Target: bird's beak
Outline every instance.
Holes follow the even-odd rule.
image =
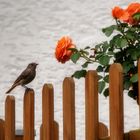
[[[36,63],[36,66],[40,64]]]

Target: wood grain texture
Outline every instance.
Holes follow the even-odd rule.
[[[129,133],[127,132],[127,133],[124,133],[124,139],[123,140],[131,140],[131,139],[129,139]],[[106,137],[99,138],[99,140],[110,140],[110,137],[108,136]],[[132,140],[134,140],[132,139]],[[138,139],[138,140],[140,140]]]
[[[139,127],[140,125],[140,60],[139,58],[138,65],[138,97],[137,101],[139,106]]]
[[[4,120],[0,119],[0,140],[5,140],[5,124]]]
[[[54,122],[54,129],[53,140],[59,140],[59,125],[55,120]]]
[[[40,140],[43,140],[43,134],[42,125],[41,123],[40,130]]]
[[[75,128],[75,87],[74,80],[71,78],[66,77],[63,82],[63,139],[66,140],[74,140],[76,139]]]
[[[99,123],[99,138],[106,137],[108,136],[108,129],[106,125],[100,122]]]
[[[42,139],[45,140],[53,140],[53,133],[54,127],[53,129],[54,124],[53,126],[54,118],[54,99],[53,86],[50,84],[46,84],[43,86],[42,97]]]
[[[24,114],[23,112],[24,117],[23,115],[24,125],[23,124],[24,129],[23,127],[24,133],[23,140],[34,140],[35,135],[34,132],[34,91],[30,89],[28,89],[25,91],[24,100],[24,109],[23,107]]]
[[[16,136],[16,139],[14,140],[23,140],[23,136]]]
[[[98,123],[98,76],[96,71],[88,71],[85,79],[85,115],[86,119],[85,121],[86,125],[85,123],[86,140],[97,140],[98,138],[98,132],[99,128]]]
[[[5,140],[15,140],[15,100],[14,96],[12,96],[8,95],[5,102]]]
[[[109,98],[110,114],[110,140],[123,140],[124,126],[124,122],[123,117],[124,119],[123,110],[123,70],[120,64],[112,64],[109,71]]]
[[[54,126],[53,127],[54,131],[53,129],[53,136],[52,134],[53,140],[59,140],[59,125],[55,120],[53,123]],[[40,140],[43,140],[43,136],[42,125],[40,127]]]
[[[140,129],[136,130],[134,130],[129,132],[129,139],[132,140],[140,140]]]

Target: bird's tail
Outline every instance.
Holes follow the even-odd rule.
[[[16,84],[12,85],[12,87],[5,93],[7,94],[11,92],[17,85]]]

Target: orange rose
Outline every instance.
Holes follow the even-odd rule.
[[[75,46],[72,41],[72,39],[67,36],[62,37],[58,42],[57,45],[55,52],[55,55],[57,60],[62,63],[64,63],[69,60],[72,54],[72,51],[67,49],[71,48],[75,48]]]
[[[135,24],[139,21],[135,21],[133,18],[133,15],[140,12],[140,3],[132,3],[126,8],[128,9],[123,9],[119,7],[116,6],[112,11],[112,15],[113,17],[122,21],[125,22],[132,24]]]
[[[124,14],[124,10],[117,6],[113,8],[112,11],[112,16],[117,19],[121,19],[119,18]]]
[[[134,3],[130,4],[126,10],[126,12],[128,12],[130,16],[132,16],[137,13],[140,12],[140,3]]]
[[[129,18],[128,23],[132,24],[136,24],[139,22],[133,18],[133,15],[140,12],[140,3],[133,3],[131,4],[130,4],[126,10],[126,11],[129,15]]]
[[[121,8],[116,6],[116,8],[115,6],[113,10],[112,11],[112,16],[117,19],[124,21],[128,21],[129,17],[129,15],[125,10]]]

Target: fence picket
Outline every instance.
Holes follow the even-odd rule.
[[[100,122],[99,123],[99,138],[106,137],[108,136],[108,129],[106,125]]]
[[[4,120],[0,119],[0,140],[5,140],[5,124]]]
[[[98,128],[99,130],[98,121],[98,76],[96,71],[88,71],[87,76],[86,74],[85,85],[85,108],[86,114],[85,112],[86,121],[85,121],[86,123],[85,128],[86,126],[86,131],[85,129],[86,134],[85,137],[86,135],[86,140],[98,140]]]
[[[68,77],[64,79],[63,84],[63,139],[66,140],[74,140],[76,139],[75,134],[75,87],[74,80],[72,78],[68,78]]]
[[[26,89],[24,96],[24,110],[23,108],[24,112],[24,118],[23,116],[24,122],[24,133],[23,140],[34,140],[34,135],[35,137],[34,130],[34,91],[31,89]]]
[[[40,140],[43,140],[43,133],[41,132],[43,132],[42,128],[42,124],[41,123],[40,130]]]
[[[55,120],[54,123],[54,129],[53,140],[59,140],[59,126],[57,122]]]
[[[139,129],[140,127],[140,60],[139,58],[138,65],[138,99],[137,99],[139,106]]]
[[[110,113],[110,140],[123,140],[124,131],[123,110],[123,70],[120,64],[112,64],[109,71],[109,97]]]
[[[55,120],[53,124],[54,125],[53,128],[54,129],[53,132],[53,140],[59,140],[59,125]],[[40,127],[40,140],[43,140],[43,136],[42,125]]]
[[[140,140],[140,130],[138,129],[139,130],[134,130],[129,132],[129,139],[132,140]]]
[[[15,140],[15,100],[14,96],[7,95],[9,96],[6,97],[5,108],[5,140]]]
[[[123,70],[120,64],[116,63],[110,66],[109,73],[109,104],[110,112],[109,110],[110,116],[110,136],[108,136],[108,128],[103,123],[99,122],[98,117],[99,113],[98,112],[98,77],[97,72],[92,70],[88,71],[85,80],[85,139],[88,140],[140,140],[140,130],[133,130],[127,133],[124,133],[124,129],[123,100]],[[15,134],[15,100],[14,96],[7,96],[5,103],[5,120],[0,119],[0,140],[34,140],[35,135],[34,126],[34,91],[31,89],[26,89],[24,97],[24,107],[23,112],[24,126],[23,131],[24,131],[23,135]],[[42,92],[42,124],[40,127],[40,140],[59,140],[59,127],[58,123],[54,119],[54,93],[52,84],[44,84]],[[66,77],[63,82],[63,140],[76,140],[75,111],[75,84],[73,78]],[[139,90],[138,96],[139,110],[140,112],[140,82],[138,82]],[[138,81],[140,81],[140,59],[138,65]]]
[[[53,130],[54,114],[54,100],[53,102],[54,98],[53,87],[51,84],[46,84],[43,86],[42,97],[42,139],[45,140],[53,140]]]

